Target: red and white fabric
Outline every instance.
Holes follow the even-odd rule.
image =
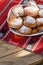
[[[24,0],[0,0],[0,39],[4,40],[11,43],[12,44],[17,45],[15,46],[19,46],[27,50],[29,50],[33,52],[40,53],[42,53],[43,55],[43,35],[31,37],[25,37],[19,36],[15,34],[12,33],[9,29],[7,22],[7,16],[9,9],[13,6],[17,4],[23,3]],[[41,4],[42,3],[43,5],[42,1],[41,3],[40,0],[36,0],[38,4],[40,3]]]

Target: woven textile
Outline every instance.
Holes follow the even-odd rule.
[[[29,50],[33,52],[42,53],[43,53],[43,35],[32,37],[22,37],[12,33],[9,29],[7,22],[7,16],[9,9],[13,6],[17,4],[20,4],[24,2],[24,0],[0,0],[0,39],[4,40],[11,43],[12,44],[17,45],[15,46],[19,46],[27,50]],[[41,4],[43,2],[39,2],[39,0],[36,0],[38,1],[36,2]]]

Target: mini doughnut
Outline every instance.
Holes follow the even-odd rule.
[[[33,17],[29,16],[26,16],[25,21],[24,19],[24,24],[25,26],[33,28],[36,27],[36,21]]]
[[[42,8],[39,12],[39,16],[42,17],[43,17],[43,10]]]
[[[25,34],[31,34],[32,30],[32,29],[25,26],[22,26],[19,30],[20,33]]]
[[[40,8],[32,6],[30,7],[25,7],[24,10],[25,14],[31,16],[32,16],[34,17],[38,15],[39,9]]]
[[[9,26],[13,28],[20,28],[21,27],[23,22],[22,18],[18,17],[19,18],[14,18],[9,21],[8,22]]]
[[[13,14],[17,17],[19,16],[23,16],[24,14],[24,10],[22,6],[18,5],[17,7],[17,5],[13,7],[12,10]]]
[[[37,25],[38,26],[43,25],[43,18],[38,18],[36,19]]]

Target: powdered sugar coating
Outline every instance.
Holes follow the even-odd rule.
[[[13,12],[15,16],[23,16],[24,14],[24,10],[22,6],[15,6],[14,8],[13,6],[12,12]]]
[[[38,3],[38,7],[41,9],[43,9],[43,5],[39,4]]]
[[[25,7],[24,10],[26,14],[27,12],[27,15],[33,16],[37,16],[39,11],[39,8],[37,7],[32,6],[30,7]]]
[[[30,16],[27,16],[26,18],[26,22],[32,24],[34,24],[36,22],[34,18]]]
[[[11,23],[14,27],[19,26],[21,26],[23,21],[22,18],[15,18]]]
[[[37,23],[43,23],[43,18],[38,18],[36,19]]]
[[[29,1],[27,4],[27,6],[32,6],[37,7],[37,5],[35,1]]]
[[[31,11],[29,12],[40,10],[36,7],[32,7],[34,6],[30,7],[23,8],[26,10]]]
[[[29,30],[31,29],[25,26],[22,26],[19,31],[23,32],[27,30]]]
[[[39,12],[39,16],[42,17],[43,17],[43,10],[42,8]]]

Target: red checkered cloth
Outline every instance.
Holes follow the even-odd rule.
[[[8,42],[10,42],[10,43],[23,48],[27,50],[29,50],[33,52],[40,53],[42,53],[43,55],[43,35],[31,37],[25,37],[19,36],[17,35],[12,33],[9,29],[7,22],[7,16],[9,9],[13,6],[17,4],[23,3],[25,1],[23,0],[0,0],[0,39],[4,40]],[[38,1],[40,0],[36,0]],[[38,3],[38,2],[37,1],[37,3]]]

